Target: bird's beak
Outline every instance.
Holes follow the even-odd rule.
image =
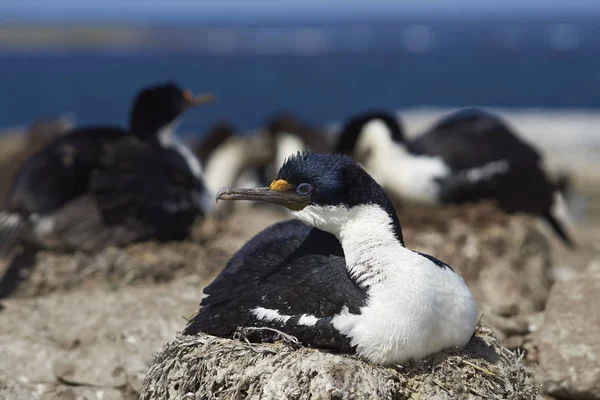
[[[273,190],[269,188],[229,188],[218,191],[216,200],[240,200],[261,201],[280,205],[294,211],[298,211],[311,204],[310,196],[303,196],[298,194],[294,191],[283,191]]]
[[[187,103],[189,107],[192,107],[209,103],[213,102],[216,98],[215,94],[211,93],[202,93],[197,95],[193,95],[193,93],[189,90],[184,90],[183,96]]]

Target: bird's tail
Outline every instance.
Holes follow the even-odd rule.
[[[560,190],[556,190],[554,194],[553,204],[550,209],[543,214],[543,218],[548,222],[554,231],[561,239],[566,246],[572,249],[576,248],[576,245],[570,233],[571,222],[567,206],[563,196]]]
[[[20,242],[28,228],[27,222],[20,214],[4,211],[0,211],[0,257],[8,255]]]

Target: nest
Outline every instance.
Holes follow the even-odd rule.
[[[446,399],[479,398],[504,399],[535,399],[539,390],[518,354],[501,347],[490,329],[479,326],[474,337],[464,349],[447,350],[423,360],[394,368],[386,368],[368,363],[357,357],[330,353],[299,346],[293,337],[286,336],[274,343],[251,343],[244,339],[247,332],[241,331],[238,339],[230,340],[207,335],[193,336],[179,336],[158,354],[144,381],[141,399],[281,399],[285,398],[298,399],[349,399],[358,398],[407,399],[427,398]]]
[[[206,278],[216,274],[220,263],[227,259],[227,255],[205,249],[197,243],[189,241],[164,244],[150,242],[137,244],[124,248],[109,247],[96,254],[80,252],[65,254],[42,251],[26,250],[15,258],[7,268],[0,285],[1,297],[34,297],[58,291],[67,291],[77,288],[103,287],[109,290],[114,290],[120,287],[141,283],[158,283],[170,281],[178,277],[193,274]]]
[[[244,226],[240,224],[241,214],[224,221],[208,219],[197,223],[190,239],[180,242],[157,243],[152,241],[129,245],[125,247],[108,247],[96,253],[88,253],[80,251],[64,253],[26,248],[12,258],[3,269],[0,265],[0,298],[9,297],[33,297],[80,288],[94,288],[99,287],[110,290],[129,285],[168,282],[183,276],[194,275],[204,280],[214,277],[225,265],[228,259],[248,240],[261,229],[280,218],[279,214],[272,215],[256,212],[250,217],[246,217]]]

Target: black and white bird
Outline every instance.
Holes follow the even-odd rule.
[[[246,171],[258,168],[271,161],[273,157],[273,152],[268,133],[260,131],[254,134],[237,135],[232,125],[226,124],[219,124],[214,127],[204,141],[203,151],[205,151],[203,161],[205,184],[215,193],[224,187],[235,186],[237,181],[241,179]],[[210,151],[206,151],[208,147],[213,147]]]
[[[253,187],[261,187],[269,184],[269,177],[275,175],[288,156],[304,151],[307,147],[316,152],[329,152],[332,146],[330,136],[310,125],[292,114],[280,112],[267,118],[265,126],[250,134],[242,135],[233,135],[219,144],[206,159],[205,168],[205,180],[209,188],[218,190],[224,187],[238,186]],[[215,142],[217,136],[224,136],[219,130],[213,129],[209,135],[215,139],[206,139],[207,142]],[[263,202],[248,204],[235,204],[236,209],[254,206],[264,206]],[[220,211],[233,209],[233,203],[218,205]]]
[[[559,187],[551,181],[542,164],[542,157],[532,146],[521,139],[498,117],[480,109],[470,108],[453,113],[443,118],[429,130],[412,141],[406,139],[397,118],[385,112],[370,112],[353,118],[347,122],[340,135],[336,151],[353,157],[377,180],[392,197],[418,203],[435,205],[440,204],[473,202],[485,199],[495,200],[500,208],[509,213],[522,212],[542,217],[567,246],[574,247],[574,243],[568,231],[569,221],[568,212]]]
[[[290,113],[281,112],[268,118],[264,130],[273,154],[271,160],[260,167],[255,173],[257,177],[257,182],[262,185],[269,184],[268,177],[275,175],[286,159],[290,156],[303,151],[307,148],[314,152],[321,153],[325,153],[331,150],[330,136]]]
[[[212,153],[231,138],[235,136],[235,129],[233,125],[227,121],[220,121],[213,124],[204,135],[201,141],[192,146],[193,151],[199,159],[202,165],[205,167],[208,160]]]
[[[404,245],[401,227],[393,206],[381,187],[355,162],[347,156],[310,153],[291,157],[286,161],[269,187],[254,189],[225,189],[218,194],[218,199],[263,201],[281,205],[291,210],[296,219],[277,224],[256,235],[232,258],[219,276],[205,289],[199,313],[189,321],[184,333],[189,335],[201,332],[231,338],[239,327],[268,327],[296,336],[304,345],[357,354],[374,363],[389,365],[423,357],[449,347],[465,345],[473,335],[477,322],[477,308],[474,298],[462,279],[447,265],[433,257],[407,249]],[[268,331],[251,338],[256,341],[272,339]]]
[[[0,237],[5,252],[22,241],[47,247],[94,250],[107,244],[124,244],[129,242],[154,238],[167,240],[183,238],[189,229],[191,216],[206,213],[210,208],[210,195],[204,186],[201,165],[191,151],[176,138],[174,130],[180,115],[190,107],[212,101],[214,96],[210,94],[195,96],[172,82],[143,88],[136,97],[131,110],[128,131],[110,125],[80,128],[58,138],[27,161],[16,175],[8,200],[7,209],[0,213]]]

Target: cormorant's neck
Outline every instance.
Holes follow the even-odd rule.
[[[371,121],[364,126],[358,139],[354,153],[358,156],[365,155],[371,153],[384,154],[389,151],[390,147],[395,146],[405,148],[405,140],[394,140],[394,137],[402,137],[402,134],[396,134],[382,121],[377,119],[372,121]]]
[[[386,246],[398,245],[404,246],[403,240],[401,236],[399,238],[397,232],[401,229],[398,222],[397,217],[390,215],[386,210],[375,204],[367,204],[353,207],[347,211],[347,215],[340,224],[338,232],[335,233],[345,250],[347,246],[349,251],[353,249],[363,248],[363,249],[381,245]],[[355,239],[359,239],[360,243],[355,242]],[[348,245],[352,242],[352,246]]]
[[[353,211],[352,216],[340,229],[339,239],[343,249],[346,261],[346,269],[357,285],[367,291],[371,288],[378,287],[383,280],[398,267],[399,259],[407,250],[395,235],[393,218],[383,209],[375,205],[357,206]]]
[[[158,130],[157,134],[147,139],[149,142],[157,144],[164,149],[176,151],[185,161],[192,174],[202,180],[202,167],[197,157],[176,135],[175,131],[178,121],[174,119],[174,121]]]
[[[401,237],[399,224],[397,217],[391,215],[383,208],[376,204],[362,204],[351,208],[335,207],[321,207],[309,206],[298,212],[294,212],[295,216],[304,222],[335,235],[340,242],[342,246],[346,260],[346,265],[349,273],[360,287],[370,287],[378,279],[378,274],[395,265],[396,261],[389,258],[406,251]]]
[[[349,238],[355,231],[360,237],[360,232],[368,233],[373,242],[365,243],[369,245],[378,242],[405,246],[400,225],[398,218],[390,204],[391,210],[376,204],[362,204],[350,208],[342,206],[322,206],[312,205],[305,207],[302,211],[293,212],[294,216],[305,223],[332,234],[336,236],[344,247],[344,240]]]
[[[173,143],[177,141],[176,133],[175,131],[179,122],[179,121],[175,120],[170,123],[164,126],[157,130],[155,135],[156,139],[163,147],[167,148],[172,147]]]

